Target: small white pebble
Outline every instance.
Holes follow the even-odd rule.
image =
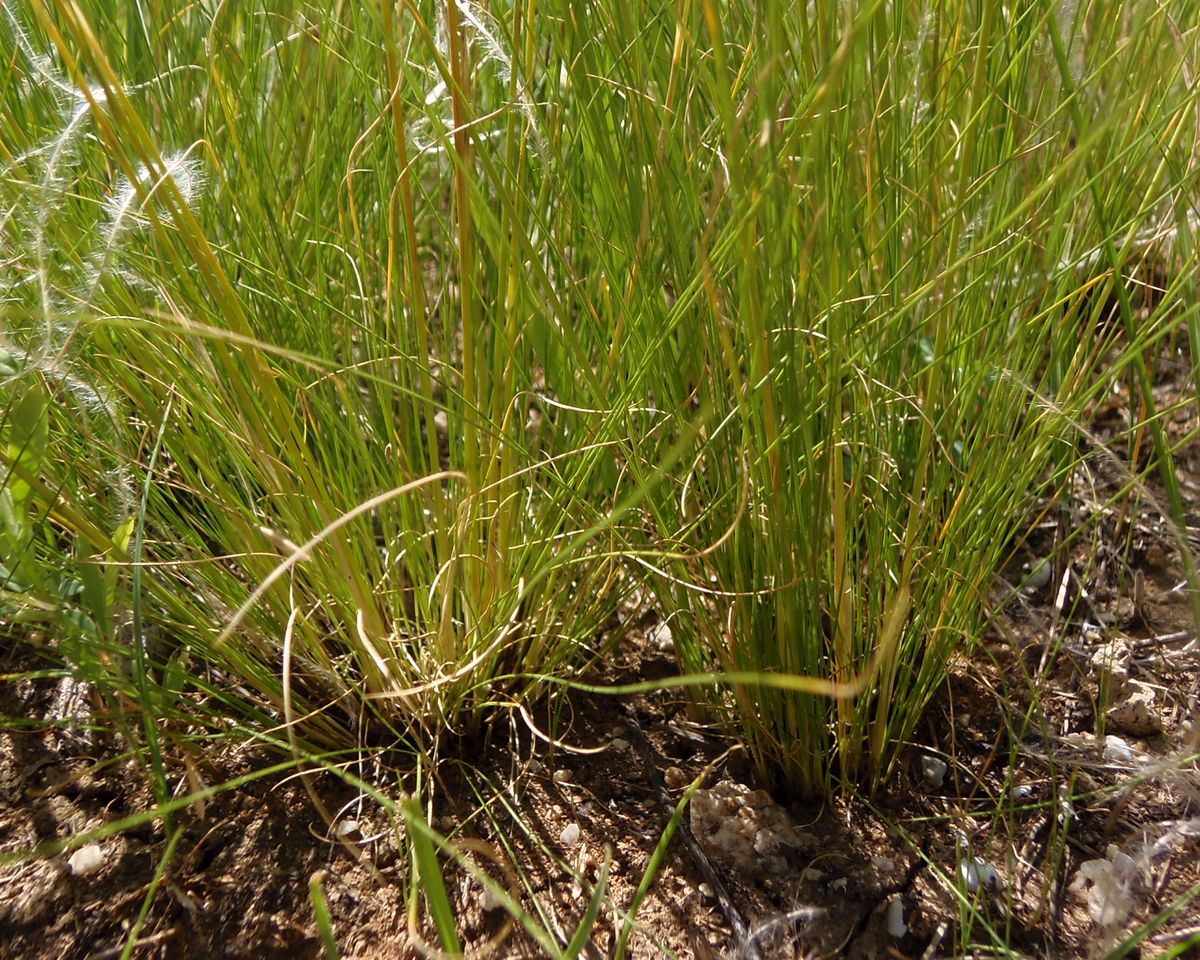
[[[713,889],[707,882],[703,882],[699,885],[698,889],[702,896],[708,899],[712,899],[715,895]]]
[[[996,870],[992,865],[977,857],[972,857],[962,863],[960,867],[960,875],[969,892],[974,893],[982,886],[991,890],[999,885],[999,876]]]
[[[647,632],[646,637],[650,644],[661,652],[670,652],[673,648],[673,639],[670,627],[665,623],[659,623],[651,627]]]
[[[846,892],[848,884],[848,877],[843,877],[835,880],[828,885],[831,892],[842,893]]]
[[[890,902],[887,913],[887,931],[890,936],[896,939],[901,939],[907,934],[907,928],[904,918],[904,907],[902,898],[897,896]]]
[[[879,871],[885,873],[889,873],[895,869],[895,862],[891,857],[877,856],[871,856],[871,864]]]
[[[1104,757],[1108,760],[1118,762],[1133,762],[1136,758],[1134,751],[1128,742],[1119,736],[1109,735],[1105,737]]]
[[[663,775],[665,784],[669,789],[674,790],[681,789],[688,784],[689,780],[685,772],[677,766],[670,766],[665,770]]]
[[[573,849],[579,843],[581,832],[579,823],[573,822],[566,825],[562,830],[560,836],[560,840],[563,846],[568,849]]]
[[[1026,566],[1031,568],[1025,580],[1025,587],[1032,592],[1042,589],[1049,583],[1052,576],[1052,567],[1047,557],[1034,564]]]
[[[85,877],[94,874],[102,867],[105,858],[101,846],[97,844],[88,844],[75,851],[68,860],[69,869],[76,876]]]
[[[502,908],[503,904],[492,890],[484,887],[481,892],[479,900],[480,906],[485,911],[490,911]]]
[[[929,755],[923,755],[920,760],[921,773],[926,783],[933,789],[940,789],[943,785],[947,769],[946,763],[937,757]]]
[[[572,771],[561,768],[556,770],[555,770],[552,777],[555,782],[560,784],[570,782],[573,777]]]
[[[352,819],[347,819],[339,822],[336,827],[334,832],[337,837],[345,837],[359,830],[359,821]]]

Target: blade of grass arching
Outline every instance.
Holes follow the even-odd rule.
[[[393,500],[429,484],[454,479],[466,480],[465,475],[456,471],[446,471],[421,478],[373,497],[341,515],[293,551],[288,557],[277,564],[268,576],[250,595],[240,608],[234,613],[222,631],[212,643],[217,648],[231,637],[247,614],[276,581],[284,576],[298,564],[309,558],[313,550],[334,534],[359,517]]]
[[[706,767],[704,772],[693,781],[678,802],[649,859],[643,875],[626,911],[620,934],[613,955],[613,960],[623,960],[633,931],[637,914],[642,902],[653,885],[664,860],[668,849],[696,791],[700,788],[709,771]]]
[[[311,875],[309,883],[309,893],[319,937],[321,941],[325,960],[340,960],[340,952],[335,935],[327,899],[324,890],[324,881],[328,875],[325,870],[318,870]]]
[[[137,690],[142,717],[142,726],[151,756],[152,783],[156,800],[160,805],[170,798],[171,790],[167,781],[159,735],[158,720],[150,687],[144,621],[143,566],[142,562],[145,539],[146,512],[151,490],[155,468],[172,412],[172,403],[167,401],[145,471],[135,527],[132,549],[133,567],[131,589],[134,682]]]
[[[410,908],[410,930],[416,930],[420,894],[423,893],[433,923],[443,947],[452,957],[462,956],[462,948],[457,933],[454,912],[448,897],[441,868],[432,837],[432,831],[425,820],[419,801],[410,797],[400,805],[411,847],[415,881]]]
[[[138,938],[163,879],[173,859],[176,847],[183,834],[183,826],[178,826],[169,830],[169,837],[167,845],[148,888],[138,915],[129,931],[125,946],[120,955],[120,960],[129,960],[138,946]]]
[[[612,849],[610,844],[605,850],[605,856],[591,894],[588,905],[575,931],[563,952],[563,960],[577,960],[588,944],[597,918],[608,893],[608,882],[612,861]]]
[[[1181,486],[1164,428],[1157,416],[1152,382],[1144,356],[1140,351],[1135,354],[1133,363],[1142,406],[1142,419],[1148,421],[1172,519],[1180,530],[1186,529],[1186,519]],[[1130,341],[1137,341],[1137,325],[1133,307],[1122,273],[1124,261],[1114,242],[1108,206],[1100,191],[1100,181],[1096,174],[1093,154],[1090,150],[1085,157],[1088,186],[1102,238],[1100,243],[1104,258],[1112,272],[1111,287],[1116,296],[1123,326]],[[1052,19],[1049,26],[1052,49],[1076,136],[1082,138],[1087,130],[1079,103],[1079,93],[1069,64],[1068,55],[1059,24]],[[1185,541],[1179,544],[1194,625],[1200,630],[1200,583],[1190,545]]]

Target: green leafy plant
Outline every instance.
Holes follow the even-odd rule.
[[[4,409],[0,419],[0,613],[8,624],[26,630],[41,628],[53,632],[58,647],[80,677],[96,682],[106,677],[114,663],[121,567],[106,561],[127,558],[133,523],[132,518],[120,523],[110,535],[77,515],[69,497],[49,486],[45,474],[55,441],[61,437],[65,426],[54,413],[52,385],[41,375],[25,375],[9,357],[0,396]]]

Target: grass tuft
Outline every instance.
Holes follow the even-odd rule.
[[[761,780],[795,797],[884,789],[954,659],[969,655],[996,606],[997,577],[1043,511],[1066,506],[1097,402],[1128,387],[1130,451],[1150,450],[1176,531],[1186,529],[1182,488],[1154,392],[1154,352],[1177,333],[1196,348],[1196,11],[1183,2],[849,4],[534,2],[224,4],[31,3],[0,11],[0,538],[0,612],[23,628],[53,626],[57,649],[147,754],[162,811],[172,810],[163,744],[230,729],[271,729],[295,756],[400,744],[423,764],[580,679],[625,633],[633,600],[650,597],[670,629],[681,676],[621,689],[681,686],[747,746]],[[459,949],[438,866],[440,845],[415,802],[404,810],[443,949]],[[1195,570],[1182,542],[1193,612],[1200,618]]]

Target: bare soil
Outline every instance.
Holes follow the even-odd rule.
[[[1183,580],[1178,534],[1162,518],[1165,495],[1156,482],[1112,500],[1145,454],[1121,441],[1127,397],[1095,410],[1097,454],[1077,476],[1070,515],[1052,508],[1018,555],[995,599],[1017,590],[968,660],[956,665],[890,790],[873,804],[852,798],[814,809],[775,796],[799,837],[774,867],[753,869],[677,834],[640,909],[629,949],[633,957],[946,957],[997,941],[1035,957],[1098,957],[1200,883],[1200,775],[1197,771],[1200,658]],[[0,854],[23,855],[0,864],[0,958],[97,958],[127,955],[137,958],[323,957],[307,886],[321,870],[341,955],[361,959],[434,955],[432,929],[419,918],[410,932],[397,829],[378,805],[326,773],[311,781],[357,857],[335,838],[294,775],[255,780],[176,814],[179,837],[152,899],[146,899],[167,850],[168,833],[157,819],[100,841],[95,868],[30,852],[154,806],[145,779],[116,736],[84,735],[59,722],[77,689],[51,675],[35,646],[19,642],[0,661],[0,821]],[[681,694],[662,692],[634,698],[573,695],[555,705],[570,718],[550,746],[521,723],[499,728],[442,770],[436,827],[477,850],[480,864],[515,863],[525,881],[519,899],[565,944],[583,914],[605,858],[611,853],[610,902],[628,907],[679,799],[694,777],[755,788],[748,761],[718,732],[693,722]],[[519,927],[507,932],[479,886],[447,867],[469,956],[537,956],[541,951]],[[669,674],[675,669],[652,611],[605,666],[603,680],[621,682]],[[275,758],[245,751],[201,758],[168,755],[168,772],[180,795],[260,769]],[[1130,953],[1144,958],[1200,950],[1199,900],[1170,915]],[[1180,439],[1197,427],[1187,372],[1169,356],[1160,365],[1159,401],[1165,408],[1183,400],[1167,426]],[[1178,456],[1187,508],[1200,518],[1200,446],[1192,444]],[[611,957],[620,920],[606,907],[584,956]],[[359,774],[398,798],[402,781],[382,756]],[[1050,569],[1017,591],[1019,580],[1048,556]],[[129,933],[146,910],[136,941]]]

